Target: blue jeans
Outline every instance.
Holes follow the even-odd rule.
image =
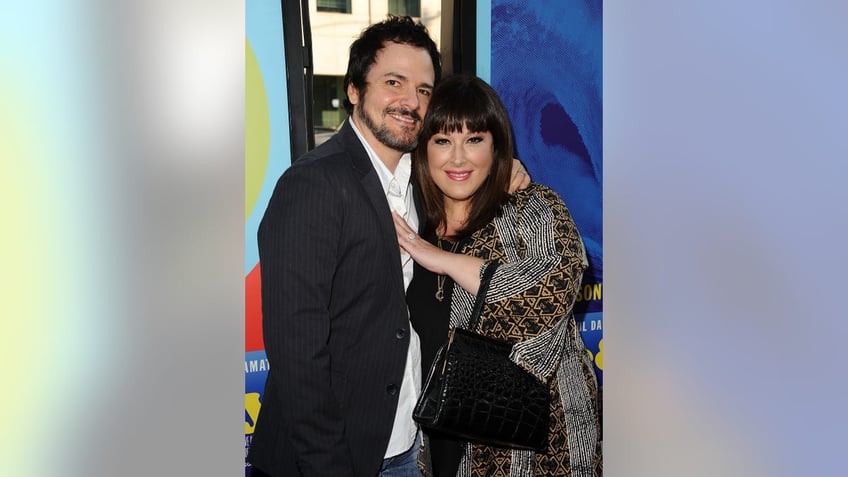
[[[417,460],[420,443],[420,434],[411,448],[403,453],[395,456],[384,459],[383,464],[377,477],[423,477],[417,465]]]

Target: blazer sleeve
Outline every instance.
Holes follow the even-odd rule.
[[[517,204],[504,214],[505,222],[499,230],[508,261],[499,267],[493,278],[486,300],[493,305],[492,311],[512,321],[516,329],[521,330],[521,338],[513,346],[513,359],[546,382],[553,376],[561,357],[565,340],[569,339],[568,321],[573,322],[572,310],[583,273],[587,265],[583,244],[576,226],[566,206],[554,191],[544,186],[536,185],[526,193],[520,195]]]
[[[327,346],[330,332],[329,304],[344,207],[325,170],[312,164],[296,164],[287,170],[278,182],[259,228],[258,241],[262,287],[263,330],[267,356],[276,379],[271,384],[279,387],[276,394],[281,396],[284,418],[291,426],[290,442],[302,475],[353,475],[351,457],[344,440],[345,424],[342,411],[332,389],[330,358]]]

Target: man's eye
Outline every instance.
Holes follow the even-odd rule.
[[[386,81],[386,84],[390,86],[395,86],[399,85],[399,82],[396,80],[391,79]]]
[[[424,89],[419,89],[419,94],[429,97],[432,94],[430,90]]]

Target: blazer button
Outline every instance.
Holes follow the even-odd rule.
[[[406,329],[402,328],[398,328],[396,331],[396,338],[399,339],[403,339],[406,335]]]
[[[389,395],[393,396],[397,394],[399,390],[397,385],[392,384],[388,386],[387,385],[386,391]]]

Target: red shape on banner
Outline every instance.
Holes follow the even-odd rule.
[[[251,270],[245,278],[245,328],[246,352],[264,350],[264,345],[262,327],[261,294],[261,288],[260,267],[258,262],[255,267]]]

